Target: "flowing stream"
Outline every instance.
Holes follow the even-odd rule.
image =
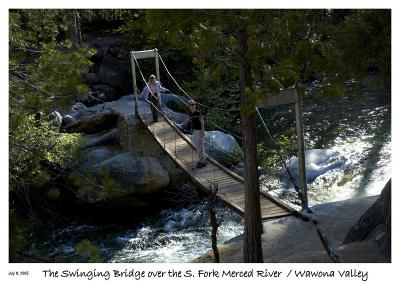
[[[361,196],[378,195],[391,176],[391,116],[390,97],[369,94],[362,96],[348,96],[340,100],[327,100],[323,103],[314,103],[310,100],[305,100],[304,107],[304,131],[308,194],[310,206],[329,201],[338,201]],[[261,188],[289,202],[294,206],[298,205],[299,201],[293,185],[281,164],[277,164],[277,167],[269,171],[262,178],[262,184]],[[293,135],[292,140],[296,139],[294,107],[292,107],[263,113],[276,129],[282,129],[274,132],[276,137],[283,133]],[[298,162],[297,157],[293,156],[286,160],[286,164],[299,186]],[[278,127],[281,122],[286,127]]]
[[[362,196],[379,194],[384,185],[391,176],[391,115],[390,96],[368,94],[360,98],[344,98],[316,104],[311,101],[304,101],[304,114],[305,136],[308,176],[307,175],[310,205]],[[88,239],[100,249],[101,256],[104,262],[189,262],[211,249],[209,218],[204,201],[189,207],[177,210],[164,210],[155,216],[148,218],[138,225],[131,226],[117,225],[107,230],[97,230],[102,226],[75,221],[65,226],[59,226],[51,232],[57,239],[62,240],[57,247],[49,242],[31,244],[31,250],[46,251],[48,255],[62,254],[66,260],[76,254],[76,244],[84,238]],[[282,198],[294,206],[298,206],[299,202],[291,184],[282,167],[277,165],[276,171],[267,171],[262,178],[262,189]],[[284,133],[293,133],[295,140],[294,107],[289,105],[270,110],[261,111],[274,132],[272,134],[276,137]],[[218,232],[218,242],[223,243],[243,232],[243,220],[236,214],[218,203],[216,210],[218,219],[221,223]],[[286,162],[296,177],[297,158],[291,157]],[[95,235],[86,233],[96,231]]]

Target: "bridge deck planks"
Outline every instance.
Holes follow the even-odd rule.
[[[245,205],[245,196],[243,179],[225,168],[220,164],[208,156],[208,163],[206,167],[199,169],[194,168],[198,157],[193,145],[182,136],[183,134],[177,132],[176,128],[171,125],[172,123],[162,116],[159,117],[159,122],[155,123],[151,122],[151,114],[144,114],[139,112],[139,116],[158,142],[165,150],[178,164],[185,171],[200,185],[203,190],[208,191],[216,184],[218,184],[218,190],[217,195],[219,199],[243,216]],[[264,194],[260,196],[261,215],[263,220],[277,218],[293,214],[294,210],[274,198]]]

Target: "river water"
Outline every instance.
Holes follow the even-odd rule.
[[[354,197],[374,195],[378,195],[386,183],[391,177],[391,114],[390,97],[386,95],[376,95],[367,93],[363,95],[347,96],[340,99],[326,99],[322,102],[305,99],[303,108],[304,134],[306,157],[307,182],[309,201],[311,206],[322,202],[342,200]],[[288,176],[281,163],[277,163],[274,170],[267,170],[267,174],[262,177],[262,189],[287,201],[293,206],[299,205],[299,201]],[[264,119],[269,119],[274,137],[284,134],[296,141],[295,118],[295,112],[293,106],[263,112]],[[290,157],[285,162],[298,184],[298,162],[296,157]],[[285,157],[285,150],[281,148],[281,152]]]
[[[331,201],[343,200],[353,197],[379,194],[384,185],[391,176],[391,109],[389,96],[367,94],[362,97],[349,97],[316,103],[305,99],[304,106],[305,142],[307,151],[308,185],[310,205]],[[140,224],[132,226],[116,225],[111,229],[102,230],[102,225],[76,221],[67,225],[57,227],[51,232],[60,242],[56,247],[50,242],[32,244],[31,249],[45,251],[49,255],[62,255],[65,261],[76,256],[76,244],[85,238],[98,247],[104,262],[189,262],[208,251],[211,247],[209,218],[204,201],[178,210],[165,210],[154,216],[146,219]],[[266,171],[263,177],[261,188],[281,198],[293,206],[298,207],[299,202],[291,184],[281,166],[277,165],[277,171]],[[274,109],[261,111],[271,128],[272,136],[277,137],[282,134],[291,135],[295,138],[294,107],[289,105]],[[217,217],[221,225],[218,230],[218,242],[223,243],[243,232],[243,220],[230,210],[218,204],[216,208]],[[288,157],[287,164],[296,177],[296,157]],[[94,230],[96,234],[87,234]]]

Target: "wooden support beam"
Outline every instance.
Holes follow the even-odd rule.
[[[298,149],[298,158],[299,166],[300,182],[302,197],[301,204],[302,202],[302,210],[309,210],[308,205],[307,184],[306,179],[305,156],[304,144],[303,123],[302,99],[301,92],[296,92],[296,105],[295,103],[296,122]]]
[[[296,88],[289,88],[278,92],[268,94],[268,95],[258,101],[257,106],[259,108],[265,108],[278,105],[295,103],[296,99],[296,92],[297,94]]]
[[[136,59],[142,59],[153,58],[158,57],[158,51],[157,49],[153,49],[151,50],[138,51],[134,51],[130,52],[133,53]]]

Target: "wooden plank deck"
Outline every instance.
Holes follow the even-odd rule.
[[[207,156],[208,163],[206,167],[198,169],[194,167],[198,159],[194,144],[182,133],[178,129],[174,123],[168,118],[159,114],[159,122],[153,123],[150,112],[139,108],[139,117],[158,142],[164,149],[169,156],[176,161],[176,162],[204,191],[209,192],[218,185],[217,197],[224,203],[242,216],[244,215],[245,201],[244,181],[242,177],[226,168],[210,156]],[[277,218],[293,214],[295,210],[286,205],[279,200],[266,193],[262,192],[260,194],[261,211],[263,220]]]

